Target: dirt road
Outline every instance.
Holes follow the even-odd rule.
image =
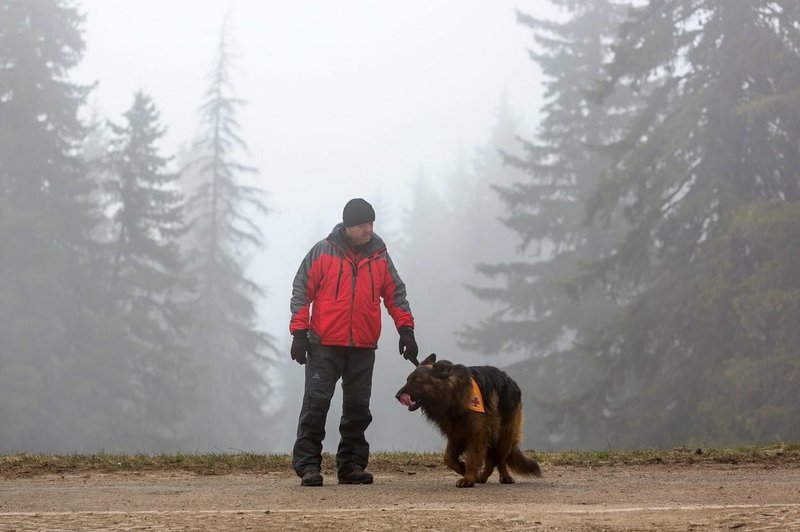
[[[702,464],[592,467],[545,466],[542,479],[519,479],[515,485],[499,485],[495,474],[487,484],[470,489],[455,488],[456,475],[441,468],[374,469],[375,484],[368,486],[338,486],[333,475],[327,474],[325,487],[301,488],[296,477],[286,471],[268,473],[206,476],[183,473],[89,473],[0,479],[0,530],[81,530],[104,529],[148,530],[467,530],[800,530],[800,465],[742,464]]]

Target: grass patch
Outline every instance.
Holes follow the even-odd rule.
[[[537,453],[542,463],[552,465],[591,466],[595,467],[624,465],[681,464],[687,465],[705,463],[800,463],[800,444],[790,444],[780,443],[771,445],[745,445],[727,448],[691,448],[681,447],[669,449],[653,449],[613,451],[561,452]]]
[[[205,475],[219,475],[237,473],[261,474],[278,472],[291,473],[291,456],[287,454],[263,454],[240,452],[236,453],[185,453],[152,455],[148,454],[116,454],[110,453],[58,455],[26,453],[0,455],[0,476],[13,478],[52,474],[172,472],[187,472]],[[800,464],[800,443],[781,443],[771,445],[750,445],[727,448],[692,449],[683,447],[664,450],[652,449],[617,451],[545,452],[527,451],[545,466],[603,467],[632,465],[683,464],[737,464],[741,463]],[[370,455],[370,469],[374,471],[396,471],[411,472],[444,467],[441,453],[375,452]],[[329,453],[323,453],[323,469],[326,474],[335,473],[335,457]]]
[[[42,474],[76,473],[89,472],[114,473],[160,471],[180,471],[211,475],[242,472],[263,473],[291,468],[291,456],[284,454],[229,453],[185,453],[152,455],[148,454],[114,454],[110,453],[57,455],[47,454],[20,453],[0,456],[0,476],[30,476]]]

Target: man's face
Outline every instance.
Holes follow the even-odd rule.
[[[360,245],[369,242],[372,236],[374,221],[362,224],[345,228],[346,233],[354,245]]]

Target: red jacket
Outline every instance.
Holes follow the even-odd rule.
[[[325,345],[376,348],[381,330],[380,302],[381,297],[397,328],[408,326],[413,328],[414,322],[406,296],[406,289],[396,270],[381,238],[374,234],[359,254],[345,243],[343,226],[340,222],[326,239],[319,242],[309,251],[299,268],[293,283],[293,292],[290,305],[291,314],[290,333],[308,328],[311,341]]]

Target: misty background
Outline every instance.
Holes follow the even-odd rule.
[[[291,451],[302,396],[303,368],[289,359],[288,310],[292,279],[306,251],[338,222],[347,199],[363,196],[377,209],[376,225],[407,287],[422,357],[431,352],[461,364],[503,366],[520,384],[526,406],[525,447],[545,450],[741,443],[800,438],[799,228],[800,126],[800,12],[792,1],[632,2],[593,0],[344,2],[22,1],[0,1],[0,452]],[[439,450],[444,444],[436,430],[393,398],[412,368],[397,352],[397,333],[386,315],[376,363],[368,438],[374,450]],[[341,397],[338,389],[328,418],[325,451],[336,451]]]

